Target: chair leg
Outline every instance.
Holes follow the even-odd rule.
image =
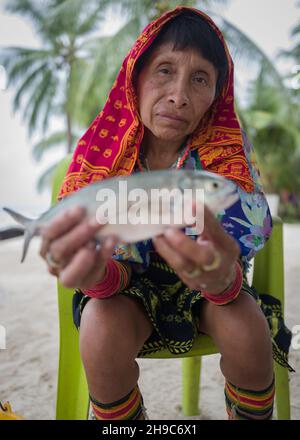
[[[82,365],[76,362],[73,366],[64,355],[60,355],[60,364],[58,378],[58,386],[56,410],[56,420],[85,420],[88,418],[89,406],[89,399],[85,375]],[[71,355],[71,350],[67,352]],[[69,368],[65,367],[69,366]]]
[[[58,290],[59,317],[60,325],[60,346],[59,359],[58,378],[57,393],[56,420],[86,420],[88,416],[89,398],[88,389],[84,369],[80,358],[78,338],[78,332],[73,324],[72,317],[71,296],[73,292],[59,285]]]
[[[182,364],[182,411],[185,416],[190,416],[199,415],[200,411],[199,410],[200,382],[201,364],[201,357],[189,357],[183,359]]]
[[[290,420],[290,402],[289,379],[289,373],[287,369],[281,366],[274,362],[275,378],[276,396],[277,418],[279,420]]]

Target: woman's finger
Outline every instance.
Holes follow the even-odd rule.
[[[53,259],[55,261],[62,265],[65,265],[72,255],[77,252],[80,247],[85,246],[87,242],[89,242],[104,225],[100,225],[97,221],[85,219],[76,225],[70,230],[62,236],[57,239],[50,242],[49,249]]]
[[[74,288],[80,286],[82,281],[90,271],[94,263],[94,256],[90,249],[83,247],[76,253],[68,265],[60,272],[59,277],[60,282],[67,288]]]
[[[203,284],[208,285],[207,283],[211,283],[211,276],[201,271],[198,276],[194,278],[190,278],[184,274],[187,272],[191,272],[195,270],[195,264],[178,254],[174,249],[163,236],[155,238],[155,247],[158,252],[175,271],[181,279],[189,288],[197,290],[201,290]]]
[[[59,215],[48,224],[43,227],[41,231],[41,236],[42,240],[40,250],[40,254],[44,259],[48,250],[49,244],[52,240],[56,239],[64,234],[81,221],[85,215],[85,210],[79,206],[72,208],[67,210],[63,213]]]
[[[107,262],[112,256],[114,248],[117,243],[116,237],[110,236],[104,240],[102,244],[101,249],[97,254],[95,259],[95,263],[90,272],[83,278],[79,287],[84,289],[88,289],[99,283],[100,279],[99,273],[99,269],[105,268]]]
[[[184,257],[192,262],[197,266],[210,265],[214,261],[215,255],[215,249],[212,243],[208,241],[202,246],[198,243],[188,237],[181,231],[174,228],[168,228],[164,234],[169,244],[173,248],[173,252],[176,251]]]
[[[185,258],[176,251],[168,242],[163,236],[160,236],[153,239],[153,241],[156,249],[159,253],[166,261],[176,272],[180,272],[185,270],[188,271],[192,271],[195,267],[193,263],[189,259]]]
[[[104,238],[101,244],[100,252],[103,258],[107,259],[111,257],[115,247],[116,246],[118,242],[118,238],[115,236],[111,235]]]
[[[107,260],[111,257],[117,241],[115,237],[107,237],[100,246],[100,249],[98,250],[94,240],[89,242],[86,246],[81,248],[74,256],[66,267],[60,272],[59,279],[66,287],[82,287],[87,285],[91,286],[99,281],[101,270],[105,265]]]

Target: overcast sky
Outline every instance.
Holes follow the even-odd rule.
[[[26,130],[18,114],[13,116],[11,106],[12,94],[10,90],[3,90],[3,82],[0,68],[0,131],[1,135],[0,154],[0,206],[7,205],[21,209],[28,213],[32,212],[37,213],[47,209],[51,196],[47,193],[38,196],[35,189],[35,183],[42,170],[47,168],[56,158],[50,154],[42,164],[36,164],[31,157],[31,142],[27,136]],[[224,10],[224,15],[234,24],[240,28],[260,46],[270,58],[274,60],[279,50],[285,48],[291,48],[292,44],[290,34],[292,27],[299,21],[300,9],[296,7],[298,0],[231,0],[231,5]],[[16,45],[21,46],[38,47],[39,44],[29,24],[23,19],[5,14],[3,10],[4,0],[0,0],[0,46]],[[277,67],[282,71],[287,70],[287,66],[281,62]],[[0,214],[0,228],[6,218]],[[108,30],[113,28],[113,21],[106,24]]]

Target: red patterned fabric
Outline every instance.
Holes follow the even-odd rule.
[[[226,44],[220,31],[212,20],[204,13],[196,9],[179,6],[163,15],[148,25],[138,38],[126,57],[110,92],[103,110],[97,116],[86,132],[79,141],[59,194],[60,199],[88,184],[108,177],[131,174],[137,159],[144,132],[144,126],[140,119],[137,108],[137,99],[132,81],[135,63],[144,51],[149,47],[165,24],[183,11],[190,10],[198,14],[210,24],[218,35],[224,46],[228,58],[229,68],[228,78],[220,96],[215,102],[210,110],[204,117],[195,131],[190,137],[190,150],[197,149],[199,154],[203,169],[222,175],[233,180],[247,192],[253,192],[254,186],[244,151],[241,129],[234,107],[234,67]]]

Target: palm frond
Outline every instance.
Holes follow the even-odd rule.
[[[297,44],[289,50],[280,50],[279,55],[278,53],[278,58],[286,58],[293,59],[297,62],[300,62],[300,43],[298,44]]]
[[[44,5],[37,1],[31,0],[7,0],[5,3],[5,10],[11,13],[17,13],[23,16],[27,17],[34,23],[40,23],[44,18],[44,12],[47,6],[44,1]]]
[[[28,74],[28,72],[35,68],[35,65],[44,62],[48,59],[50,55],[48,51],[44,51],[26,50],[12,47],[0,51],[0,62],[5,68],[7,72],[9,79],[9,84],[11,85],[21,77]]]
[[[21,100],[24,96],[26,92],[29,92],[31,88],[34,84],[35,83],[40,80],[40,76],[42,75],[44,71],[47,66],[47,64],[42,64],[29,75],[29,76],[25,77],[25,79],[21,85],[17,90],[13,101],[13,111],[15,111],[19,109]]]
[[[53,176],[56,168],[60,161],[58,161],[52,165],[47,169],[43,173],[39,178],[37,182],[37,189],[39,193],[46,189],[50,189],[52,184]]]
[[[28,124],[29,135],[32,135],[33,131],[37,128],[38,123],[38,119],[41,113],[42,108],[49,84],[52,80],[52,71],[50,70],[45,71],[42,79],[40,83],[29,97],[24,112],[24,117]]]
[[[81,90],[81,95],[83,101],[87,95],[88,95],[91,89],[96,82],[101,83],[100,78],[109,78],[109,82],[112,84],[115,78],[112,77],[120,67],[120,60],[124,58],[128,50],[138,34],[140,29],[140,22],[139,18],[135,17],[128,22],[115,34],[111,37],[106,37],[108,36],[98,38],[98,47],[96,47],[96,40],[92,41],[95,46],[94,58],[93,61],[87,69],[82,82],[83,86]]]
[[[293,37],[298,35],[299,33],[300,35],[300,23],[296,25],[292,30],[291,36]]]
[[[78,37],[94,31],[100,20],[104,18],[105,6],[108,3],[100,0],[96,2],[92,1],[88,2],[82,2],[82,0],[64,0],[54,7],[50,9],[48,16],[48,25],[50,33],[55,34],[62,33],[71,34],[75,37]]]
[[[224,18],[211,12],[211,15],[215,15],[217,19],[221,21],[221,27],[227,41],[231,49],[232,54],[234,59],[239,59],[247,63],[256,63],[256,65],[260,65],[264,62],[265,69],[268,69],[269,73],[277,82],[281,87],[284,87],[281,76],[276,68],[274,64],[261,48],[239,28]]]
[[[33,156],[36,161],[40,161],[47,152],[63,145],[67,143],[67,135],[66,131],[61,131],[63,132],[57,132],[52,134],[48,137],[40,141],[34,145],[32,150]],[[73,136],[72,141],[75,144],[78,137]]]
[[[157,17],[168,10],[172,9],[179,5],[186,6],[199,7],[199,9],[205,9],[209,7],[216,5],[229,3],[230,0],[180,0],[182,1],[174,0],[142,0],[144,1],[136,0],[123,0],[119,1],[114,1],[117,5],[118,12],[121,12],[122,17],[127,17],[127,19],[134,17],[145,17],[145,25],[151,20]]]
[[[291,103],[289,90],[285,84],[284,80],[276,68],[275,64],[274,64],[259,46],[258,46],[242,31],[222,17],[215,15],[221,22],[221,27],[235,60],[239,59],[240,62],[244,62],[248,67],[250,63],[264,71],[264,76],[267,77],[269,82],[275,85],[285,108],[289,109]],[[209,14],[213,16],[215,14],[211,13]]]
[[[44,116],[41,115],[41,123],[43,135],[45,133],[49,125],[50,117],[54,115],[58,116],[58,111],[54,105],[54,101],[56,97],[57,93],[57,85],[55,80],[52,76],[52,80],[48,86],[47,93],[45,97],[44,104]]]

